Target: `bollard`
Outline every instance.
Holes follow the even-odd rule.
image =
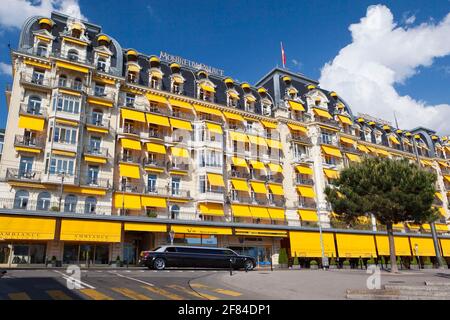
[[[230,276],[232,276],[232,261],[230,258]]]

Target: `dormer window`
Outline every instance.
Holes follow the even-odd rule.
[[[106,72],[106,59],[102,58],[98,58],[97,63],[97,70],[100,71]]]
[[[134,107],[135,99],[135,95],[127,93],[126,96],[125,101],[125,105],[128,107]]]
[[[151,88],[159,90],[160,88],[160,79],[156,77],[152,76],[150,80],[150,86]]]
[[[75,27],[73,28],[71,33],[72,37],[77,38],[79,39],[81,36],[81,29],[79,29]]]
[[[137,74],[134,72],[129,71],[127,77],[127,81],[131,83],[136,83],[137,81]]]
[[[232,92],[228,92],[228,106],[231,107],[236,108],[238,105],[239,96],[234,92],[230,91]]]
[[[206,84],[202,84],[200,85],[199,94],[199,99],[202,100],[210,102],[213,102],[215,89],[211,86]]]
[[[271,114],[271,105],[266,103],[262,103],[262,110],[261,110],[263,115],[268,116],[272,115]]]
[[[42,43],[38,43],[36,53],[39,56],[43,57],[47,57],[48,55],[48,48],[47,44]]]
[[[76,50],[72,49],[68,51],[67,58],[72,61],[78,61],[79,57],[78,56],[78,52]]]
[[[172,93],[177,94],[181,94],[181,85],[179,83],[175,82],[173,82],[172,85]]]

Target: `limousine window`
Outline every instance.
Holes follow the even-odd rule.
[[[170,247],[166,248],[165,252],[177,252],[177,249],[174,247]]]

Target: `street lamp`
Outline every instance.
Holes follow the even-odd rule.
[[[324,249],[323,236],[321,224],[321,215],[320,210],[319,208],[318,215],[318,222],[320,238],[321,251],[322,259],[322,266],[325,271],[326,267],[327,265],[328,267],[328,261],[325,256]]]

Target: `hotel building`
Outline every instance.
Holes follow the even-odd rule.
[[[319,224],[323,233],[324,255],[344,259],[389,255],[385,231],[372,216],[364,217],[355,225],[346,225],[334,216],[322,190],[339,175],[339,170],[364,157],[407,158],[438,175],[435,207],[439,208],[441,219],[436,224],[441,254],[450,258],[450,238],[447,222],[450,185],[450,146],[447,139],[426,128],[404,129],[368,115],[354,114],[350,107],[338,93],[322,89],[317,81],[282,68],[274,68],[253,85],[236,81],[219,70],[164,53],[157,56],[123,47],[99,26],[55,13],[49,17],[31,17],[24,23],[17,48],[11,51],[13,83],[6,93],[8,112],[0,170],[0,265],[43,264],[54,257],[63,264],[107,264],[119,257],[131,264],[135,264],[140,251],[168,243],[231,247],[237,251],[257,257],[259,264],[276,263],[280,248],[285,248],[289,254],[306,260],[322,257]],[[434,257],[435,253],[429,225],[400,224],[395,226],[397,255],[407,257],[414,255]]]

